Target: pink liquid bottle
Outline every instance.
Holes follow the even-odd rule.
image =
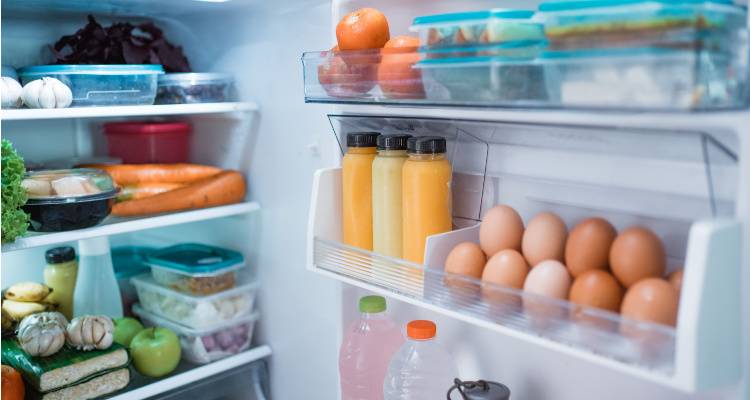
[[[404,342],[404,338],[397,325],[389,319],[386,313],[386,300],[380,296],[365,296],[360,299],[359,303],[360,317],[354,321],[345,334],[340,350],[339,359],[339,367],[342,396],[342,400],[383,400],[383,383],[389,363],[393,355]]]

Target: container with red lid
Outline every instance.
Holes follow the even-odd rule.
[[[191,125],[185,122],[144,122],[122,122],[108,123],[104,125],[104,132],[107,138],[109,156],[120,158],[126,163],[174,163],[187,162],[189,157],[189,138],[191,131]]]

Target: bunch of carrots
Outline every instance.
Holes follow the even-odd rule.
[[[135,216],[210,207],[240,202],[244,199],[246,191],[245,179],[240,172],[209,166],[193,164],[139,164],[107,165],[96,164],[84,166],[106,171],[121,189],[111,213],[118,216]]]

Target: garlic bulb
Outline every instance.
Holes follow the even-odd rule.
[[[0,80],[0,86],[1,108],[16,108],[21,107],[23,103],[22,96],[22,88],[19,82],[12,78],[8,77],[2,77]]]
[[[23,88],[23,102],[30,108],[64,108],[69,106],[72,102],[72,93],[69,87],[57,79],[48,77],[46,77],[27,83]]]
[[[65,325],[67,321],[61,313],[55,312],[43,312],[26,316],[21,322],[18,329],[18,340],[23,350],[32,356],[38,356],[45,357],[54,354],[62,348],[65,343]]]
[[[113,343],[114,326],[113,322],[108,316],[96,316],[88,315],[74,318],[67,326],[67,340],[68,344],[80,350],[88,351],[95,349],[103,350],[109,348]]]

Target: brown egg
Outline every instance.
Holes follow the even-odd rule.
[[[480,246],[489,258],[501,250],[508,249],[521,250],[521,243],[524,230],[523,221],[520,216],[513,208],[503,205],[499,205],[494,207],[486,212],[480,226],[479,235]]]
[[[573,277],[577,277],[590,270],[607,270],[609,263],[609,254],[611,246],[616,236],[616,230],[609,222],[601,218],[589,218],[576,225],[569,235],[565,248],[565,263],[570,272]]]
[[[543,212],[534,217],[528,225],[523,235],[522,242],[522,252],[528,263],[534,269],[537,264],[545,260],[556,260],[562,262],[564,258],[565,245],[567,236],[567,228],[561,218],[554,214],[549,212]]]
[[[518,251],[511,249],[506,249],[497,253],[489,259],[484,269],[482,276],[482,297],[486,300],[493,302],[493,305],[502,305],[509,309],[520,305],[520,296],[513,293],[504,292],[492,286],[483,284],[488,283],[510,287],[521,290],[529,270],[529,268],[524,258]]]
[[[666,267],[666,254],[661,240],[650,230],[643,227],[635,226],[627,229],[620,233],[612,244],[609,257],[611,269],[615,276],[627,289],[640,280],[650,277],[663,277]]]
[[[681,268],[676,270],[669,274],[668,279],[668,280],[673,286],[677,291],[679,295],[680,294],[683,280],[683,274],[684,270]]]
[[[624,291],[620,284],[610,273],[600,270],[590,270],[585,272],[575,279],[571,287],[570,296],[570,301],[577,304],[589,306],[608,310],[617,313],[619,311]]]
[[[674,326],[676,323],[679,300],[678,292],[674,288],[668,281],[660,278],[648,278],[638,282],[628,289],[624,297],[621,308],[621,314],[626,317],[642,321],[649,321]]]
[[[529,272],[523,286],[524,291],[561,299],[567,299],[571,283],[571,278],[567,270],[563,264],[555,260],[547,260],[540,263]]]
[[[448,255],[445,262],[445,272],[467,276],[477,279],[481,279],[486,259],[485,255],[479,246],[472,242],[464,242],[455,246]]]

